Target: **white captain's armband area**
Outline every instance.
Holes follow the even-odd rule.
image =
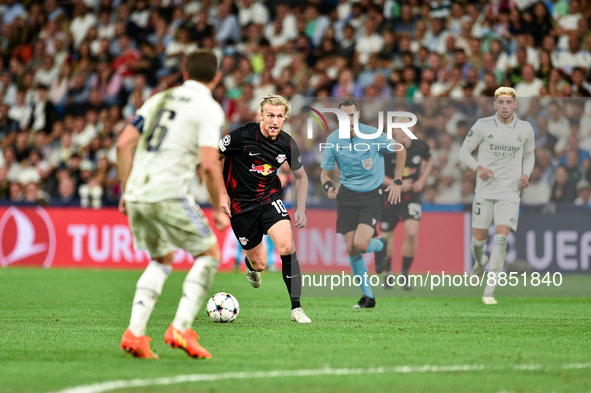
[[[133,119],[130,124],[134,126],[140,133],[143,133],[143,129],[145,122],[145,121],[144,117],[140,115],[136,115]]]

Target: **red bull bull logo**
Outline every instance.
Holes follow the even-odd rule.
[[[256,172],[263,175],[263,176],[267,176],[275,172],[276,168],[268,164],[257,165],[253,164],[251,169],[249,170],[252,172]]]

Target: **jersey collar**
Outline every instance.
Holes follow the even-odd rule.
[[[498,118],[497,114],[496,112],[494,116],[493,116],[495,123],[495,124],[497,127],[498,128],[504,127],[515,128],[517,120],[517,117],[514,113],[514,118],[511,122],[507,124],[503,124]]]
[[[182,85],[190,89],[195,90],[201,93],[206,94],[211,96],[212,94],[208,87],[204,84],[195,80],[186,80]]]

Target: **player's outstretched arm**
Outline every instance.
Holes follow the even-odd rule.
[[[528,136],[524,145],[523,168],[523,173],[520,179],[520,189],[525,190],[529,185],[529,176],[530,176],[535,164],[535,140],[533,128],[530,131]]]
[[[422,159],[423,165],[421,172],[421,175],[417,181],[413,183],[412,188],[413,192],[420,193],[423,189],[427,179],[431,172],[433,167],[433,162],[434,160],[432,154],[426,161]]]
[[[520,189],[524,190],[529,187],[529,177],[535,163],[535,155],[534,151],[527,151],[527,149],[524,153],[523,169],[523,173],[520,178]]]
[[[303,166],[293,172],[295,179],[295,186],[297,197],[297,209],[294,215],[295,221],[295,226],[298,228],[304,228],[307,222],[307,219],[305,215],[306,203],[307,203],[308,183],[308,178]]]
[[[404,147],[400,150],[395,151],[396,156],[396,162],[394,178],[395,179],[401,180],[403,176],[407,153],[406,149]],[[388,193],[388,199],[389,203],[394,204],[401,202],[401,197],[402,187],[399,185],[393,183],[388,186],[386,190]]]
[[[458,155],[460,160],[467,166],[472,170],[476,172],[478,176],[482,180],[486,180],[489,178],[494,176],[494,172],[492,170],[482,167],[476,160],[472,155],[472,152],[476,147],[479,142],[478,136],[473,136],[473,130],[471,130],[466,138],[463,143]]]
[[[469,168],[474,171],[476,170],[476,169],[479,165],[475,158],[472,156],[472,152],[475,148],[469,148],[472,146],[467,145],[466,140],[465,140],[462,146],[459,151],[458,156],[461,161]]]
[[[331,180],[330,175],[331,171],[324,169],[322,169],[320,177],[321,183],[323,185],[325,192],[326,192],[329,199],[336,199],[338,192]]]
[[[126,210],[123,195],[125,190],[126,184],[132,169],[134,151],[141,135],[140,131],[134,126],[129,124],[124,129],[117,141],[117,170],[122,189],[122,196],[119,205],[119,209],[121,213],[126,214]]]
[[[214,221],[218,230],[223,230],[229,225],[229,221],[228,217],[231,216],[230,209],[230,199],[225,188],[223,178],[222,172],[219,160],[219,154],[216,148],[204,146],[201,149],[201,168],[204,182],[206,186],[212,203],[214,208]]]

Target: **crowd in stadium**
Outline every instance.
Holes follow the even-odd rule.
[[[26,1],[4,0],[1,5],[0,70],[0,202],[6,204],[32,204],[95,207],[116,204],[121,192],[116,171],[116,137],[147,97],[182,82],[180,68],[183,55],[200,47],[215,50],[224,79],[212,94],[225,110],[228,131],[245,122],[258,120],[257,111],[261,98],[273,92],[287,97],[370,97],[388,99],[395,97],[441,103],[435,110],[423,113],[415,132],[428,142],[436,162],[424,193],[424,201],[439,204],[468,204],[474,193],[475,174],[460,165],[456,154],[473,121],[487,113],[486,104],[477,112],[468,114],[450,100],[465,97],[491,97],[498,86],[513,86],[519,98],[538,97],[520,101],[518,116],[531,122],[536,132],[536,165],[523,204],[570,203],[591,205],[591,29],[591,0],[519,0],[477,1],[313,0],[306,2],[235,0],[214,1],[162,0],[120,0]],[[316,172],[309,173],[312,204],[323,195]]]

